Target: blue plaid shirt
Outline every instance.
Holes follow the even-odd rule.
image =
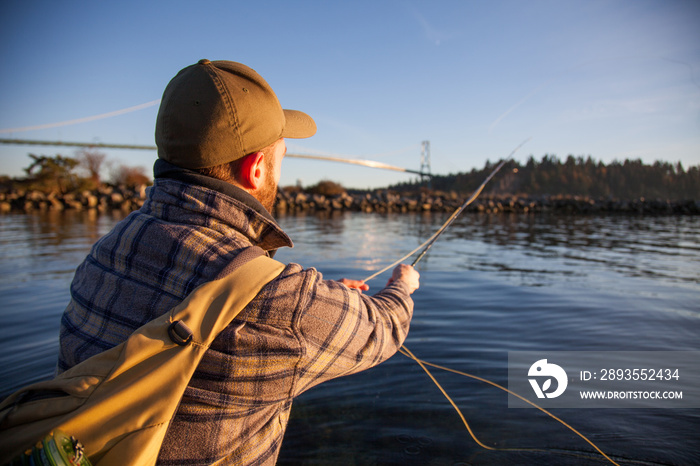
[[[163,443],[158,463],[165,465],[195,465],[217,462],[234,465],[275,464],[294,397],[323,381],[367,369],[391,357],[403,343],[408,331],[414,305],[403,282],[397,282],[370,297],[334,281],[326,281],[314,268],[304,270],[299,264],[289,264],[278,278],[269,283],[216,340],[196,370]],[[59,372],[123,341],[138,327],[171,309],[200,284],[223,276],[239,253],[254,244],[269,252],[283,246],[292,246],[292,242],[256,200],[235,187],[167,167],[173,177],[157,178],[143,207],[126,218],[96,244],[76,272],[71,288],[71,299],[61,321]]]

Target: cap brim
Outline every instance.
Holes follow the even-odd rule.
[[[285,116],[285,125],[281,137],[286,138],[307,138],[313,136],[316,132],[317,128],[313,119],[305,113],[300,111],[284,109],[283,111]]]

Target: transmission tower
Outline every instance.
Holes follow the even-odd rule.
[[[421,178],[421,182],[425,184],[429,187],[431,187],[431,172],[430,149],[430,141],[426,140],[427,141],[422,141],[421,158],[420,168]]]

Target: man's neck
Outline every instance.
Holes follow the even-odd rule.
[[[161,178],[172,179],[190,184],[204,187],[221,193],[244,203],[252,208],[262,215],[270,220],[275,221],[270,212],[252,195],[246,190],[238,185],[204,175],[196,171],[179,167],[159,158],[155,163],[154,168],[154,177],[157,179]]]

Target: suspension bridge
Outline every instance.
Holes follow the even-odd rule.
[[[423,141],[422,144],[420,163],[420,169],[416,170],[395,166],[376,161],[329,156],[302,154],[287,153],[285,157],[343,163],[364,166],[372,168],[395,171],[419,175],[422,181],[429,180],[432,176],[430,164],[430,141]],[[155,145],[141,145],[119,144],[101,143],[93,142],[89,143],[75,142],[30,140],[24,139],[6,139],[0,139],[0,144],[23,145],[35,145],[61,147],[71,147],[101,149],[147,150],[152,151],[158,150]]]

